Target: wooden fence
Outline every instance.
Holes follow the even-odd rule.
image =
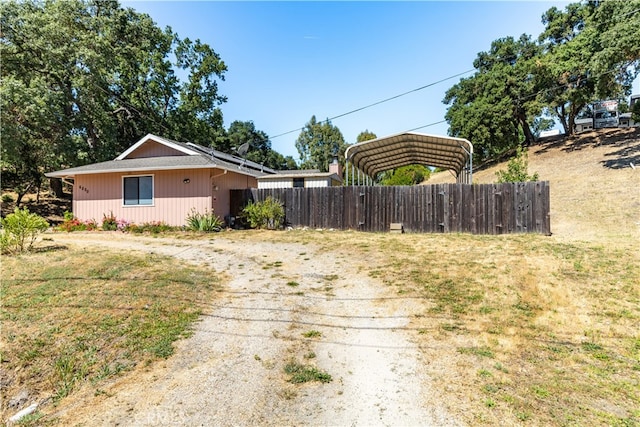
[[[284,204],[286,225],[296,227],[347,229],[366,231],[389,231],[391,223],[401,223],[406,232],[418,232],[437,233],[460,232],[479,234],[534,233],[550,235],[550,199],[549,182],[537,182],[471,185],[461,184],[443,184],[419,186],[359,186],[341,187],[231,190],[232,215],[237,215],[248,201],[263,201],[270,195]]]

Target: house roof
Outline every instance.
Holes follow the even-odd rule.
[[[299,178],[330,178],[335,181],[342,182],[342,178],[335,173],[331,172],[321,172],[317,170],[300,170],[298,171],[280,171],[275,174],[267,174],[257,177],[258,181],[272,181],[285,180]]]
[[[215,168],[238,173],[255,177],[276,173],[273,169],[268,168],[251,161],[192,143],[183,143],[148,134],[120,155],[114,160],[46,173],[46,177],[57,178],[65,178],[77,175],[122,172],[138,172],[162,170]],[[126,158],[141,146],[150,141],[160,143],[184,154],[185,155],[137,158]]]
[[[404,166],[415,164],[421,164],[455,171],[456,175],[470,181],[471,163],[473,152],[473,145],[466,139],[409,132],[379,138],[355,144],[347,148],[345,155],[347,161],[373,179],[378,173]]]

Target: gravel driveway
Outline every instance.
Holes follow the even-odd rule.
[[[341,252],[322,253],[311,245],[244,240],[236,241],[216,236],[210,240],[179,240],[164,238],[148,238],[117,233],[54,235],[55,242],[76,246],[107,247],[122,251],[142,251],[166,255],[213,268],[229,275],[230,280],[220,298],[207,304],[202,320],[196,324],[194,336],[178,342],[176,352],[171,358],[117,382],[104,395],[60,409],[60,420],[64,425],[153,426],[159,425],[218,426],[265,425],[407,426],[418,425],[459,425],[434,398],[429,380],[421,367],[426,363],[411,336],[417,334],[408,325],[416,301],[389,294],[377,279],[358,273],[358,261]],[[290,384],[282,368],[291,360],[312,365],[332,376],[331,383]]]

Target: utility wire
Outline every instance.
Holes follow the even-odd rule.
[[[416,92],[420,91],[435,85],[471,72],[476,68],[467,70],[428,84],[422,86],[376,102],[346,112],[321,121],[320,123],[327,122],[327,123],[335,119],[343,117],[390,101],[407,95]],[[274,139],[304,129],[304,127],[295,129],[270,137],[272,139]],[[425,125],[425,127],[430,125]]]

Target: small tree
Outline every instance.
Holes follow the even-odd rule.
[[[519,146],[516,151],[516,156],[510,160],[507,165],[507,170],[502,170],[495,172],[499,183],[516,182],[537,181],[539,177],[537,172],[530,176],[528,174],[528,156],[526,150],[524,150]]]
[[[270,196],[262,202],[250,203],[243,209],[243,216],[248,222],[251,228],[258,228],[277,229],[282,227],[284,222],[284,208],[281,202]]]
[[[3,254],[15,254],[30,250],[38,235],[49,227],[48,221],[36,214],[29,212],[27,208],[21,209],[15,208],[14,213],[10,214],[5,218],[0,220],[0,226],[3,228],[0,231],[0,247]]]
[[[381,180],[381,184],[387,186],[393,186],[412,185],[419,184],[430,177],[430,170],[426,167],[422,165],[409,165],[400,167],[391,171],[385,172]]]

